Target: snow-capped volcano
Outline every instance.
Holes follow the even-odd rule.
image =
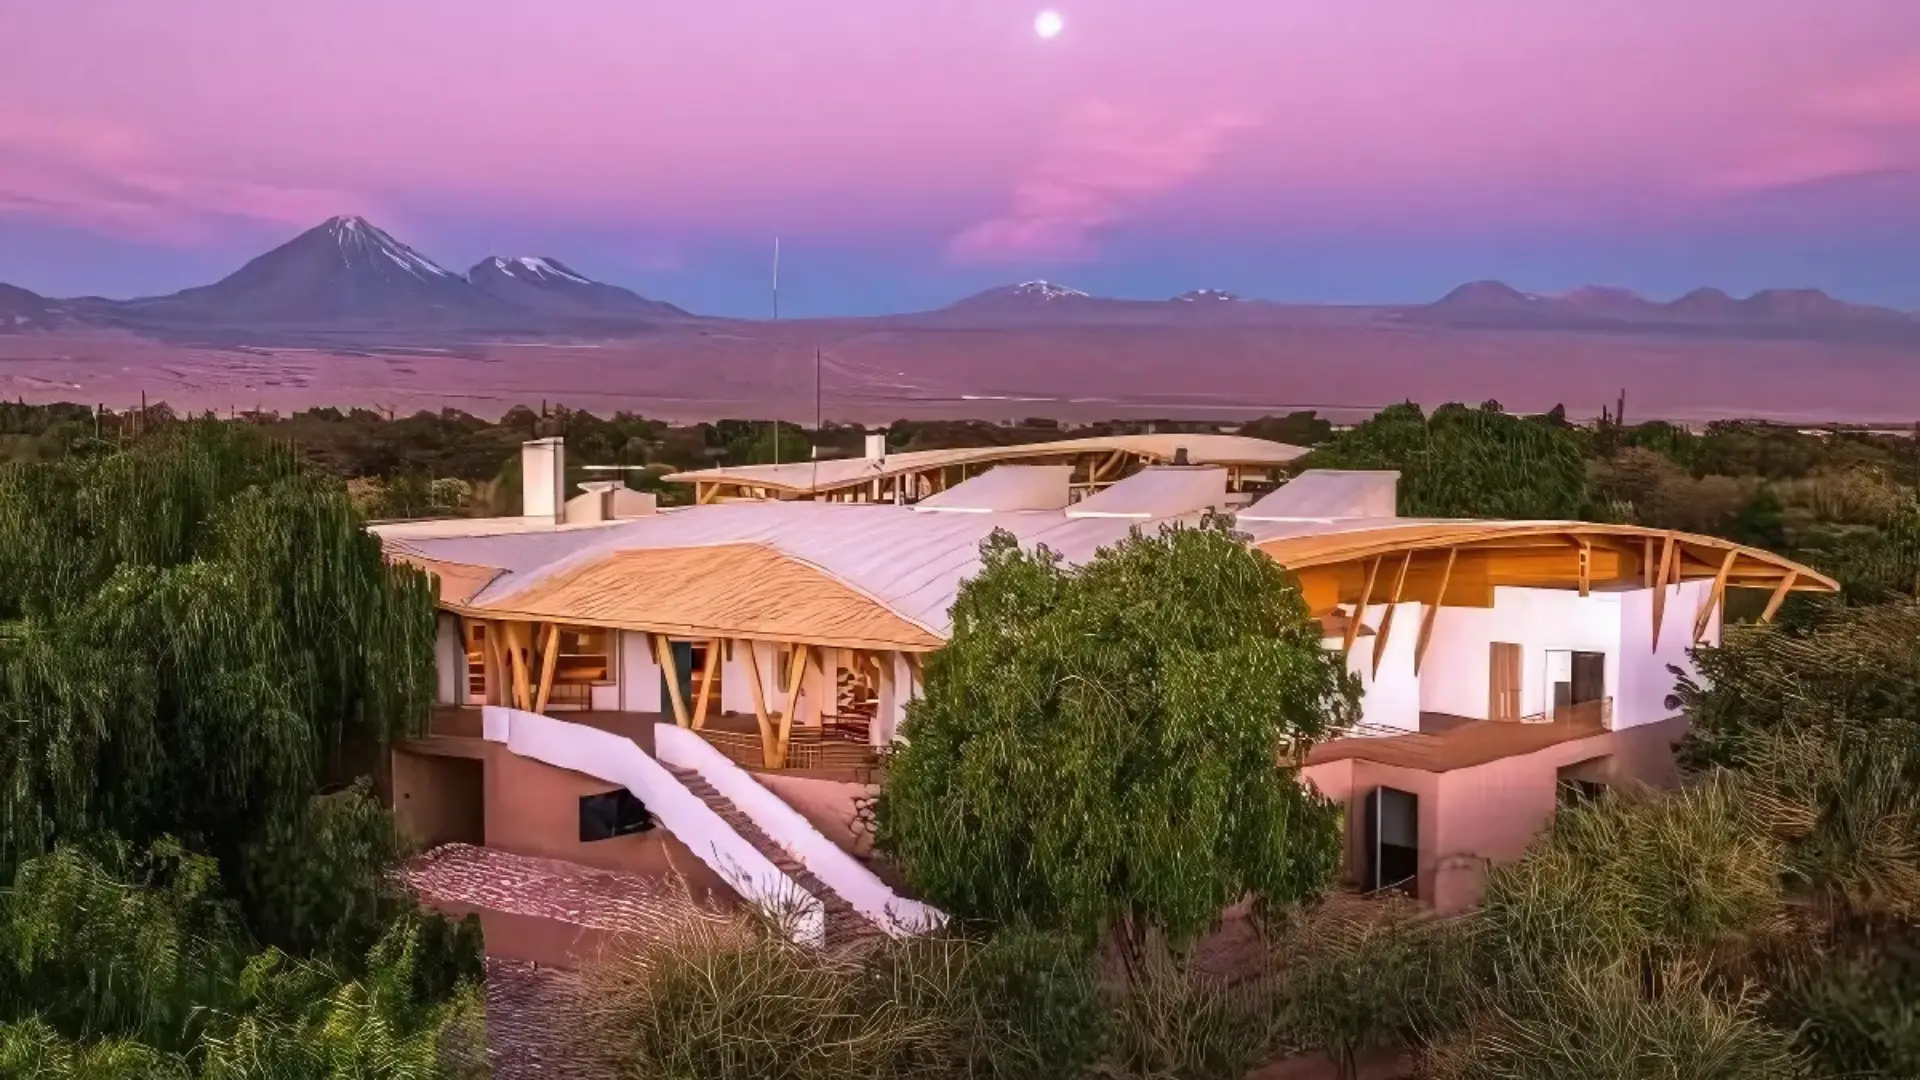
[[[135,303],[139,312],[181,319],[270,323],[329,323],[341,320],[439,324],[499,313],[501,303],[360,216],[334,217],[253,260],[217,283]]]
[[[492,257],[481,260],[467,272],[467,278],[482,292],[515,307],[555,315],[623,315],[659,317],[685,317],[687,313],[673,305],[640,296],[626,289],[596,281],[552,257]]]
[[[1089,297],[1088,293],[1062,285],[1042,280],[1034,280],[1010,287],[1013,295],[1032,298],[1047,302]]]

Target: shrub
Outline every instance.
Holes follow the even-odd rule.
[[[1465,985],[1454,928],[1409,902],[1365,902],[1362,907],[1336,903],[1296,922],[1278,941],[1279,1023],[1288,1044],[1325,1053],[1343,1080],[1355,1077],[1357,1055],[1371,1049],[1407,1044],[1448,1031],[1462,1021],[1453,1012],[1464,1005]]]
[[[1275,983],[1268,975],[1233,983],[1206,973],[1177,954],[1163,948],[1144,951],[1116,1005],[1112,1026],[1113,1035],[1099,1074],[1112,1080],[1239,1080],[1273,1051],[1279,1031],[1274,1021]]]
[[[1434,1080],[1725,1080],[1789,1080],[1807,1075],[1805,1062],[1792,1050],[1790,1035],[1763,1022],[1755,999],[1744,993],[1725,1000],[1712,995],[1698,970],[1672,969],[1663,973],[1664,993],[1650,998],[1643,993],[1642,973],[1633,965],[1622,964],[1595,970],[1574,968],[1525,994],[1517,1010],[1497,1009],[1482,1017],[1467,1034],[1433,1048],[1425,1065]]]
[[[1485,971],[1494,966],[1544,984],[1567,967],[1628,963],[1651,974],[1682,956],[1723,951],[1733,953],[1780,930],[1782,853],[1773,840],[1750,833],[1734,786],[1722,779],[1669,795],[1612,798],[1562,814],[1522,860],[1492,869],[1488,876],[1484,903],[1475,920],[1475,945]]]

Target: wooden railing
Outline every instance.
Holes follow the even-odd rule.
[[[819,726],[800,726],[792,729],[782,769],[871,771],[878,765],[878,758],[869,742],[869,726],[863,718],[830,716]],[[709,728],[697,733],[733,763],[749,769],[766,769],[765,752],[759,733],[714,730]]]

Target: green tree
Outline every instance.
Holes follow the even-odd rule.
[[[1400,512],[1412,516],[1556,519],[1578,518],[1588,505],[1586,468],[1580,444],[1569,428],[1504,414],[1493,402],[1474,408],[1456,404],[1443,405],[1427,418],[1416,404],[1394,405],[1314,450],[1303,464],[1307,467],[1343,469],[1398,469]]]
[[[1266,908],[1303,900],[1331,881],[1340,857],[1338,811],[1278,762],[1283,754],[1356,720],[1360,686],[1325,649],[1296,587],[1278,566],[1213,518],[1198,528],[1170,527],[1155,537],[1137,534],[1073,569],[1047,550],[1024,551],[1010,535],[997,533],[982,545],[983,567],[959,592],[951,641],[929,661],[925,696],[910,706],[903,739],[876,807],[877,840],[927,899],[966,919],[1029,924],[1094,939],[1116,928],[1137,944],[1153,929],[1184,943],[1214,924],[1223,908],[1251,894]]]
[[[218,860],[225,877],[246,880],[245,851],[269,827],[299,819],[316,791],[373,763],[387,741],[423,724],[431,700],[433,595],[425,574],[387,564],[338,483],[244,425],[184,424],[108,457],[0,467],[0,727],[10,734],[0,741],[0,874],[60,844],[108,834],[142,847],[167,834]]]

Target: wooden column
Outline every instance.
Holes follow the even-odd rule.
[[[784,711],[780,714],[776,747],[780,768],[785,766],[789,745],[794,714],[797,708],[808,658],[809,646],[803,643],[796,646],[789,666],[787,694]]]
[[[1797,571],[1788,570],[1771,595],[1764,611],[1760,618],[1762,624],[1770,623],[1789,594],[1797,578]]]
[[[1401,601],[1404,585],[1413,556],[1413,551],[1408,551],[1404,556],[1396,577],[1388,605],[1377,633],[1372,660],[1372,675],[1377,678],[1378,669],[1383,658],[1396,608]]]
[[[677,725],[684,728],[691,726],[688,708],[683,694],[671,642],[664,634],[654,634],[653,638],[657,659],[663,674],[663,680],[667,688],[671,706]]]
[[[768,710],[759,657],[757,643],[749,640],[741,640],[738,644],[747,648],[750,661],[748,665],[748,678],[763,748],[763,766],[776,769],[783,764],[776,756],[775,734]]]
[[[695,730],[702,730],[706,721],[715,683],[720,677],[721,666],[719,660],[722,649],[722,642],[716,638],[707,643],[700,688],[691,720],[691,727]]]
[[[1416,654],[1414,660],[1414,671],[1416,676],[1419,674],[1438,612],[1443,604],[1458,551],[1458,548],[1449,548],[1441,580],[1432,604],[1425,613],[1416,646]]]
[[[1658,567],[1655,577],[1654,589],[1651,599],[1652,621],[1652,648],[1657,651],[1662,627],[1667,587],[1666,583],[1675,555],[1675,541],[1671,533],[1663,539]]]
[[[547,629],[546,641],[542,651],[541,673],[533,712],[544,713],[549,701],[559,654],[560,627],[558,623],[549,623]]]
[[[1342,652],[1344,657],[1350,654],[1352,648],[1363,620],[1365,611],[1370,601],[1380,564],[1380,557],[1376,556],[1368,565],[1362,591],[1354,609],[1344,637]]]
[[[1727,579],[1738,555],[1738,550],[1731,550],[1726,553],[1715,577],[1708,596],[1697,614],[1693,630],[1693,643],[1701,642],[1714,611],[1723,600]]]
[[[528,666],[530,642],[522,639],[530,637],[525,624],[517,621],[503,624],[506,628],[513,678],[513,708],[531,712],[532,698]]]

